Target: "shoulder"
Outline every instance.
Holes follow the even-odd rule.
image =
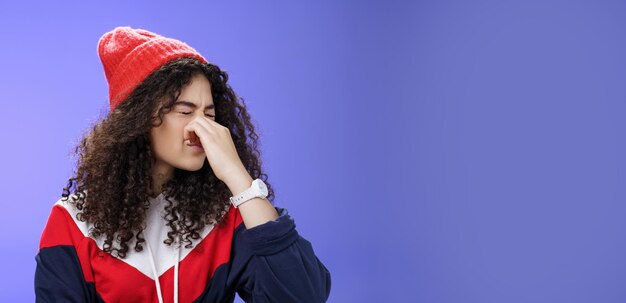
[[[69,199],[59,198],[52,206],[46,225],[43,230],[40,242],[40,248],[49,247],[59,245],[70,245],[78,243],[88,234],[89,228],[88,223],[79,221],[77,218],[78,210],[70,203]]]

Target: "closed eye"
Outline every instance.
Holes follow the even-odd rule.
[[[193,112],[179,112],[184,115],[188,115],[192,113]],[[206,116],[213,118],[216,116],[207,114]]]

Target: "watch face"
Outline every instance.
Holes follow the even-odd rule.
[[[261,193],[265,196],[269,195],[268,194],[268,190],[266,185],[262,180],[258,179],[258,186],[260,190]]]

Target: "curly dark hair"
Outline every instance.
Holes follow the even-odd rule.
[[[273,204],[274,193],[264,173],[257,145],[258,137],[245,106],[244,100],[236,95],[228,83],[228,75],[217,66],[209,63],[204,63],[192,58],[179,58],[165,64],[148,76],[118,107],[92,126],[72,152],[78,156],[77,167],[62,194],[64,202],[71,198],[70,203],[78,209],[77,220],[93,224],[88,233],[94,238],[104,236],[104,251],[124,259],[129,250],[129,241],[136,239],[134,251],[142,252],[144,239],[141,233],[145,227],[144,223],[153,185],[151,170],[155,160],[150,144],[150,129],[162,123],[163,115],[170,112],[182,89],[195,75],[202,74],[209,80],[216,113],[215,121],[229,129],[238,154],[245,168],[253,179],[260,178],[267,184],[269,193],[267,199]],[[176,237],[180,237],[187,248],[193,247],[192,242],[200,238],[200,233],[208,224],[219,224],[227,212],[231,194],[225,183],[217,179],[206,158],[202,168],[193,172],[175,168],[172,178],[162,185],[163,195],[167,202],[165,219],[170,230],[164,244],[171,245]]]

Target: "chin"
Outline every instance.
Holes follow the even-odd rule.
[[[177,165],[175,165],[175,167],[182,170],[191,171],[197,171],[201,169],[206,161],[204,157],[201,161],[199,160],[185,162],[181,163],[177,163]]]

